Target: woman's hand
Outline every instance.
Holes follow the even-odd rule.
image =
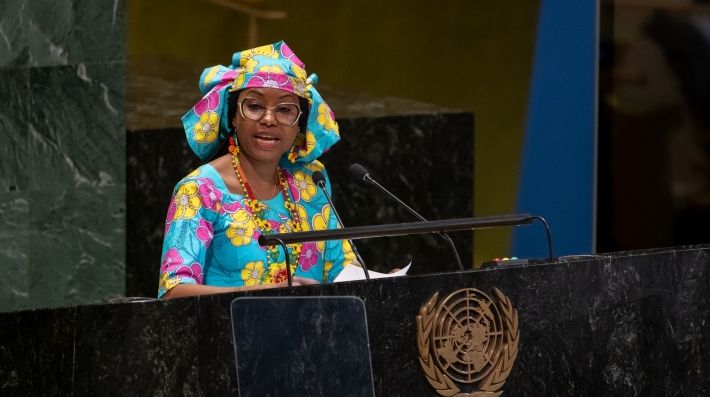
[[[164,299],[198,295],[211,294],[234,292],[242,292],[252,290],[260,290],[267,289],[288,287],[288,281],[284,281],[276,284],[270,284],[250,286],[232,287],[220,287],[192,284],[181,284],[168,291],[163,297]],[[316,285],[321,283],[315,280],[298,276],[293,276],[292,281],[292,285],[295,286]]]
[[[298,276],[293,276],[292,279],[292,284],[293,286],[297,286],[316,285],[321,283],[316,280]]]
[[[298,276],[293,276],[292,279],[292,286],[297,286],[316,285],[321,283],[316,280]],[[288,287],[288,281],[284,281],[278,284],[281,287]]]
[[[397,268],[393,269],[386,274],[392,274],[397,272],[401,270],[400,268]]]

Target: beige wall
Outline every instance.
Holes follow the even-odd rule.
[[[257,7],[287,11],[288,17],[284,20],[260,22],[258,42],[263,45],[284,39],[306,64],[309,73],[317,73],[321,82],[340,88],[412,99],[472,111],[476,114],[475,157],[475,216],[514,213],[533,56],[539,1],[485,0],[458,0],[427,2],[419,0],[363,1],[305,0],[301,1],[252,1]],[[247,19],[244,15],[201,0],[127,0],[127,49],[129,60],[149,56],[159,56],[205,66],[217,64],[230,65],[231,53],[247,48]],[[509,255],[511,229],[475,232],[475,263]]]

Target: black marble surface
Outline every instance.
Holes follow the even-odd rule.
[[[164,231],[164,224],[174,187],[179,180],[202,164],[191,151],[184,137],[184,131],[180,129],[169,129],[134,132],[128,131],[126,142],[127,147],[126,172],[127,187],[126,202],[126,296],[157,296],[159,272]]]
[[[73,396],[165,396],[182,395],[199,396],[197,360],[199,353],[195,341],[197,316],[195,301],[178,305],[167,305],[163,302],[156,301],[139,304],[122,304],[85,306],[77,308],[77,323],[75,332]]]
[[[356,161],[368,168],[374,178],[426,218],[432,220],[471,217],[473,212],[473,115],[469,113],[434,113],[419,115],[345,119],[339,119],[342,140],[319,159],[325,164],[332,184],[334,203],[346,227],[417,221],[414,217],[372,186],[356,181],[350,173],[349,166]],[[126,257],[126,296],[156,296],[165,217],[173,189],[177,181],[202,164],[187,146],[182,129],[131,131],[127,132]],[[410,274],[422,274],[453,269],[456,265],[449,245],[437,235],[421,235],[356,241],[358,250],[371,270],[388,271],[395,267],[403,267],[413,260]],[[450,233],[466,268],[473,268],[472,232]]]
[[[255,292],[205,296],[154,302],[0,313],[0,395],[182,395],[211,396],[236,395],[237,382],[230,316],[231,301],[240,296],[356,296],[365,302],[376,396],[436,396],[424,377],[417,358],[415,317],[421,307],[436,291],[444,295],[468,286],[489,292],[495,286],[510,298],[520,318],[520,343],[518,357],[503,389],[506,396],[702,396],[710,394],[710,272],[710,245],[614,254],[595,259],[558,263],[544,263],[525,267],[448,273]]]
[[[47,309],[0,314],[0,370],[0,395],[21,397],[26,396],[63,396],[72,395],[75,333],[76,327],[76,307]]]
[[[335,205],[346,227],[418,221],[415,217],[373,186],[356,180],[350,172],[350,164],[357,163],[363,165],[374,179],[428,220],[436,220],[473,217],[473,115],[469,113],[443,113],[445,114],[348,119],[339,122],[344,139],[322,156],[322,162],[326,165],[332,185]],[[453,270],[455,258],[448,243],[437,235],[429,234],[389,238],[367,239],[354,242],[369,268],[385,272],[394,267],[403,267],[413,260],[410,274],[422,274]],[[465,268],[473,268],[473,233],[469,231],[450,233]]]
[[[239,397],[263,397],[288,396],[295,397],[334,396],[346,394],[351,397],[374,397],[374,393],[365,307],[360,299],[353,297],[304,297],[300,298],[282,297],[247,297],[236,299],[231,306],[238,383]]]

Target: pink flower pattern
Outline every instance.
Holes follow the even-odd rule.
[[[194,262],[189,265],[181,265],[175,269],[174,273],[175,277],[184,278],[189,278],[195,280],[198,284],[202,284],[203,278],[202,266],[199,262]]]
[[[239,210],[239,209],[244,208],[239,201],[235,201],[231,203],[224,203],[220,206],[219,213],[221,214],[230,213],[228,214],[235,213]]]
[[[195,113],[198,117],[207,111],[213,111],[219,107],[220,101],[220,93],[217,89],[213,89],[198,102],[193,108]]]
[[[194,262],[189,266],[183,266],[175,273],[189,277],[195,280],[198,284],[202,284],[202,266],[198,262]],[[189,272],[189,275],[186,273]]]
[[[245,87],[257,87],[274,88],[293,92],[294,90],[293,84],[286,74],[280,73],[264,72],[260,71],[254,73],[247,83]]]
[[[199,187],[198,191],[200,195],[203,206],[212,210],[218,211],[219,204],[222,200],[222,194],[215,186],[212,180],[207,178],[202,178],[198,180],[202,182]]]
[[[165,224],[164,235],[168,235],[167,234],[172,224],[173,219],[177,206],[177,205],[173,196],[173,199],[171,200],[171,204],[169,208],[168,213]]]
[[[183,260],[179,253],[177,249],[171,247],[166,253],[162,262],[161,266],[161,270],[164,272],[172,267],[182,265]]]
[[[202,284],[203,275],[202,268],[201,264],[197,262],[193,262],[189,267],[189,269],[191,273],[191,278],[195,279],[196,280],[198,284]]]
[[[200,218],[199,221],[199,225],[196,230],[196,235],[199,240],[203,242],[206,248],[208,247],[214,236],[214,233],[212,225],[210,222]]]
[[[300,200],[300,195],[299,190],[295,183],[295,179],[291,173],[284,169],[283,172],[289,188],[289,190],[294,201],[295,202],[301,201]]]
[[[284,43],[281,47],[281,54],[284,58],[288,59],[292,62],[298,66],[303,69],[305,69],[305,65],[295,54],[290,48],[287,44]]]
[[[319,256],[319,251],[316,243],[310,242],[302,245],[299,263],[303,271],[307,271],[318,262]]]
[[[238,74],[242,71],[238,69],[236,70],[230,69],[222,74],[221,79],[220,77],[221,83],[216,87],[220,88],[224,85],[231,83],[238,75]]]

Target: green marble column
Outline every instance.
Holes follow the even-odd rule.
[[[6,0],[0,3],[0,272],[5,281],[0,284],[0,311],[101,302],[111,297],[122,296],[125,290],[125,27],[125,4],[123,0]]]

